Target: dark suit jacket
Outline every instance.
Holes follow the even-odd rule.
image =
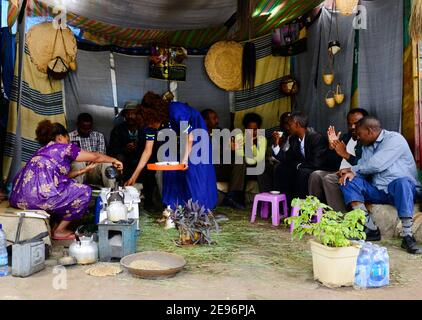
[[[292,169],[296,169],[299,164],[301,169],[321,170],[325,170],[327,165],[326,160],[327,159],[328,143],[327,138],[312,129],[308,129],[305,138],[305,157],[303,157],[301,151],[299,138],[295,136],[290,137],[289,141],[290,143],[290,147],[286,154],[286,161],[288,165],[292,167]]]
[[[108,155],[113,157],[117,157],[117,155],[124,155],[127,157],[136,159],[137,162],[139,159],[145,146],[145,135],[142,127],[138,129],[137,142],[138,142],[137,146],[137,150],[131,153],[127,153],[126,147],[131,141],[128,128],[126,123],[122,123],[113,128],[113,130],[111,131],[109,144],[107,150]]]
[[[268,146],[270,150],[272,156],[280,162],[282,163],[285,161],[286,157],[286,151],[283,150],[287,141],[286,142],[283,138],[279,146],[280,148],[279,154],[275,155],[272,149],[273,145],[272,142],[272,138],[268,139]]]
[[[330,172],[331,171],[337,171],[339,168],[343,159],[342,157],[338,156],[336,152],[333,150],[328,149],[327,160],[327,166]],[[362,145],[359,140],[355,148],[355,152],[356,156],[350,156],[350,159],[347,161],[353,166],[357,164],[357,163],[360,159],[362,155]],[[352,137],[349,133],[344,135],[339,139],[347,145]]]

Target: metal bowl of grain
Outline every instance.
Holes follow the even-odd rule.
[[[146,251],[129,255],[121,259],[120,263],[124,267],[134,276],[146,279],[157,279],[173,277],[174,276],[183,269],[186,264],[186,260],[181,256],[171,253],[152,251]]]

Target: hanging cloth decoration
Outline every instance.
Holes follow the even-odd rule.
[[[256,67],[256,50],[255,46],[253,42],[247,42],[243,48],[242,71],[242,83],[243,89],[247,89],[251,90],[255,87]]]
[[[275,56],[292,56],[297,55],[301,53],[306,52],[307,48],[307,29],[299,20],[294,22],[290,23],[282,28],[276,29],[273,32],[273,37],[272,54]]]
[[[149,77],[156,79],[172,81],[186,81],[187,65],[183,62],[187,57],[187,49],[180,47],[169,47],[165,45],[160,46],[155,44],[151,49],[151,55],[149,61]]]

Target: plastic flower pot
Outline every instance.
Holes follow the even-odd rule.
[[[324,285],[331,288],[346,286],[353,286],[354,283],[357,260],[360,250],[359,246],[355,245],[347,247],[329,247],[312,240],[310,240],[313,264],[314,279],[321,282]]]

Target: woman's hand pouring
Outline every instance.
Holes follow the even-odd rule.
[[[118,161],[120,160],[115,159],[112,163],[113,166],[116,167],[121,173],[123,170],[123,166],[122,162]]]

